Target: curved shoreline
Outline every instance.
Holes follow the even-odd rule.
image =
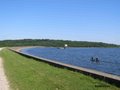
[[[65,68],[69,69],[73,71],[77,71],[86,75],[90,75],[91,77],[101,79],[99,80],[104,80],[104,81],[109,83],[114,84],[119,87],[120,87],[119,82],[120,84],[120,76],[110,74],[103,72],[102,72],[95,70],[85,68],[81,67],[74,66],[72,65],[66,64],[59,62],[44,58],[39,57],[32,55],[27,54],[20,52],[20,50],[26,48],[24,47],[16,47],[12,48],[8,48],[11,50],[15,52],[24,56],[36,59],[38,61],[40,61],[45,62],[57,67]],[[29,48],[33,48],[34,46],[33,47],[29,47]]]

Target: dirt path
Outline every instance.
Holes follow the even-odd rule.
[[[0,90],[9,90],[9,86],[8,83],[4,70],[3,65],[3,61],[1,57],[0,58]],[[0,48],[0,52],[2,49],[3,48]]]

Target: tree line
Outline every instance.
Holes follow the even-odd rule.
[[[43,39],[23,39],[19,40],[6,40],[0,41],[0,47],[7,47],[22,46],[47,46],[51,47],[49,46],[54,47],[62,47],[65,45],[63,44],[68,44],[69,47],[119,47],[119,45],[111,44],[109,44],[101,42],[95,42],[81,41],[77,41],[63,40],[57,40]]]

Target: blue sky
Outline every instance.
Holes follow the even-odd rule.
[[[91,41],[104,42],[111,43],[120,44],[120,0],[0,0],[0,40],[11,39],[36,38],[34,39],[61,39],[68,40],[87,41]]]

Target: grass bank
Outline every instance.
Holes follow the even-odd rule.
[[[91,77],[75,72],[65,69],[63,69],[57,68],[48,64],[43,62],[39,62],[29,58],[24,57],[18,54],[13,52],[6,49],[4,49],[1,53],[0,51],[0,55],[4,60],[4,66],[6,73],[7,76],[11,86],[12,90],[120,90],[120,88],[114,87],[116,86],[111,85],[99,80],[91,78]]]

